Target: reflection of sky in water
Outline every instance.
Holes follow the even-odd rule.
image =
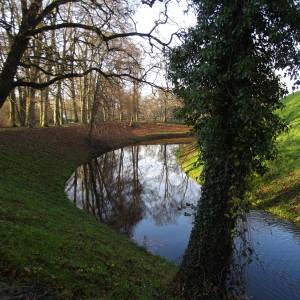
[[[192,218],[179,214],[176,219],[176,223],[164,225],[165,226],[158,226],[152,218],[146,218],[139,222],[136,227],[134,233],[133,239],[139,244],[146,247],[151,253],[162,256],[168,259],[179,263],[182,256],[187,245],[190,232],[192,225]]]
[[[185,204],[186,202],[196,204],[199,199],[200,199],[201,189],[199,185],[185,175],[180,169],[176,162],[175,153],[177,146],[173,145],[167,145],[165,149],[160,149],[161,146],[155,146],[142,146],[141,150],[139,153],[139,176],[140,182],[143,188],[142,199],[145,205],[147,213],[146,217],[148,224],[152,221],[158,225],[162,224],[179,226],[177,216],[181,216],[183,212],[178,210],[177,208]],[[160,225],[156,230],[163,230]],[[184,226],[184,221],[180,223]]]
[[[77,206],[81,208],[86,207],[87,193],[91,203],[94,196],[92,178],[102,177],[101,183],[96,180],[97,193],[105,196],[99,200],[100,206],[108,201],[107,209],[101,210],[101,215],[109,216],[103,220],[122,232],[127,234],[140,245],[145,246],[152,253],[163,256],[178,263],[187,244],[192,224],[193,209],[185,204],[196,205],[201,195],[201,187],[182,172],[176,161],[176,151],[179,145],[145,145],[143,146],[132,146],[110,152],[100,157],[84,167],[79,167],[77,171],[77,177],[72,176],[68,182],[66,188],[67,196],[73,201],[75,191]],[[109,199],[109,195],[114,195],[115,198],[122,199],[122,203],[138,203],[137,207],[131,208],[131,212],[136,210],[134,214],[135,218],[134,224],[128,224],[129,210]],[[95,174],[91,177],[91,170],[96,170],[102,168],[102,174]],[[116,226],[116,215],[111,212],[118,209],[118,221]],[[99,210],[97,208],[92,212],[97,216]],[[76,191],[73,185],[76,180]],[[101,187],[104,182],[105,188]]]
[[[104,206],[100,213],[105,216],[104,221],[131,237],[134,241],[148,249],[151,253],[165,257],[174,262],[179,263],[186,247],[192,226],[192,217],[184,214],[192,214],[193,210],[189,207],[178,210],[178,207],[184,207],[187,202],[195,205],[200,197],[201,191],[200,186],[186,176],[180,169],[176,162],[176,154],[177,145],[149,145],[127,147],[122,150],[116,150],[101,156],[89,166],[91,170],[97,170],[92,164],[96,164],[103,174],[101,174],[102,182],[96,182],[98,192],[102,191],[104,196],[99,203]],[[247,295],[252,299],[259,300],[300,300],[300,229],[291,224],[279,220],[269,214],[262,212],[251,212],[248,216],[248,239],[254,251],[252,255],[252,262],[246,266],[244,275]],[[84,207],[88,190],[90,201],[93,197],[90,171],[84,171],[80,166],[77,170],[77,178],[71,177],[66,186],[66,191],[69,198],[73,202],[74,194],[74,183],[76,178],[76,202],[78,207]],[[94,208],[94,214],[97,215],[98,210]],[[99,174],[95,174],[95,178],[100,178]]]

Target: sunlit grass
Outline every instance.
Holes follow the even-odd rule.
[[[287,96],[284,100],[285,108],[279,112],[280,116],[288,123],[289,128],[288,132],[282,134],[278,139],[278,148],[279,154],[277,159],[270,164],[268,173],[261,179],[258,185],[256,207],[265,209],[284,219],[300,223],[300,139],[300,92]]]

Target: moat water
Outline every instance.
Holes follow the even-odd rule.
[[[186,175],[177,163],[176,156],[179,144],[156,144],[154,145],[135,145],[108,152],[96,158],[77,168],[66,184],[66,192],[69,198],[78,208],[86,210],[101,221],[108,224],[121,233],[126,235],[138,244],[146,248],[149,252],[163,257],[175,263],[179,264],[186,249],[193,224],[194,213],[197,202],[201,200],[201,186]],[[246,237],[247,245],[251,247],[251,255],[245,264],[245,257],[239,272],[243,282],[243,292],[248,299],[263,300],[292,300],[300,299],[300,229],[291,223],[282,221],[263,211],[251,211],[247,216],[247,220],[244,225],[247,229]],[[239,255],[243,255],[238,252],[234,255],[239,262]],[[241,245],[240,241],[236,241],[237,245]]]

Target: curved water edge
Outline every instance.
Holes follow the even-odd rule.
[[[66,192],[70,200],[78,207],[88,211],[103,222],[108,224],[154,254],[162,256],[174,262],[179,263],[186,248],[193,222],[194,208],[201,196],[201,187],[182,172],[176,161],[177,144],[156,144],[154,145],[135,145],[108,152],[77,168],[66,184]],[[234,261],[237,266],[238,276],[242,283],[239,290],[251,299],[300,299],[300,229],[290,223],[279,220],[268,213],[257,211],[252,211],[247,215],[246,230],[247,249],[251,248],[250,255],[246,256],[243,252],[244,246],[241,240],[235,240],[235,249],[240,250],[234,256]]]
[[[194,213],[193,209],[201,195],[201,187],[182,172],[176,162],[177,145],[165,145],[137,145],[123,148],[106,153],[79,167],[70,178],[66,186],[67,197],[80,208],[84,208],[101,220],[145,247],[154,254],[160,255],[178,263],[186,246],[192,224],[190,216]],[[186,241],[183,243],[183,236]]]

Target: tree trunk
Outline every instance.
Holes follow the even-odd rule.
[[[62,125],[61,118],[61,111],[60,106],[61,102],[60,97],[61,99],[61,82],[58,82],[57,91],[55,101],[54,118],[54,125],[56,126],[60,126]]]
[[[98,73],[97,77],[94,91],[93,104],[91,112],[91,116],[90,125],[89,134],[88,138],[91,144],[93,130],[95,126],[96,117],[97,115],[100,103],[100,95],[101,79]]]
[[[4,63],[2,70],[0,74],[0,108],[2,107],[6,99],[15,86],[14,83],[14,78],[16,74],[20,61],[28,46],[29,40],[28,34],[28,30],[35,25],[34,23],[39,11],[42,4],[42,0],[34,0],[31,4],[27,11],[23,11],[23,17],[20,26],[18,34],[14,38],[11,43],[10,50]]]
[[[35,127],[36,123],[36,90],[31,88],[29,91],[29,102],[28,119],[28,126],[31,127]]]
[[[19,98],[20,116],[20,126],[24,127],[25,126],[26,126],[26,115],[27,107],[27,93],[28,89],[27,88],[23,88],[19,87],[18,90]]]
[[[16,116],[17,107],[16,102],[16,98],[15,93],[16,92],[12,91],[10,97],[10,118],[11,124],[13,127],[17,127]]]
[[[73,77],[71,80],[71,90],[72,98],[73,108],[74,122],[77,123],[79,122],[78,111],[77,113],[76,97],[75,83],[75,79]]]
[[[166,123],[167,121],[167,101],[166,97],[168,96],[165,96],[164,101],[164,117],[163,122]]]
[[[229,204],[228,206],[230,184],[226,178],[230,174],[226,174],[226,166],[223,166],[223,170],[220,168],[217,173],[208,171],[209,177],[204,184],[202,188],[202,196],[197,208],[197,212],[188,247],[184,256],[182,264],[176,278],[177,291],[184,296],[185,299],[227,299],[226,288],[226,281],[231,260],[232,246],[232,230],[234,227],[234,220],[229,217]]]
[[[39,125],[42,127],[44,127],[44,107],[45,109],[44,103],[45,99],[44,98],[44,91],[42,91],[44,90],[40,91],[40,103],[39,107],[40,105],[39,120]]]
[[[45,92],[44,106],[43,113],[44,111],[43,118],[43,125],[44,127],[48,127],[49,125],[49,88],[46,88],[44,94]]]
[[[43,127],[48,127],[49,125],[49,119],[48,115],[49,105],[49,89],[47,86],[47,88],[41,91],[41,98],[40,105],[41,109],[40,116],[40,126]]]
[[[83,83],[82,100],[82,122],[83,124],[87,124],[88,120],[87,113],[87,105],[88,89],[88,85],[86,75],[83,79]]]
[[[61,125],[65,123],[66,117],[67,117],[66,112],[64,105],[64,101],[63,96],[61,91],[62,89],[60,86],[60,94],[59,98],[60,106],[60,116],[61,120],[60,121]],[[62,87],[62,83],[60,83],[61,85]]]
[[[21,59],[28,45],[28,41],[25,37],[21,32],[21,27],[20,32],[16,37],[12,45],[11,49],[3,66],[2,70],[0,74],[0,108],[2,107],[6,99],[15,86],[14,85],[14,78],[16,74],[17,69]]]

